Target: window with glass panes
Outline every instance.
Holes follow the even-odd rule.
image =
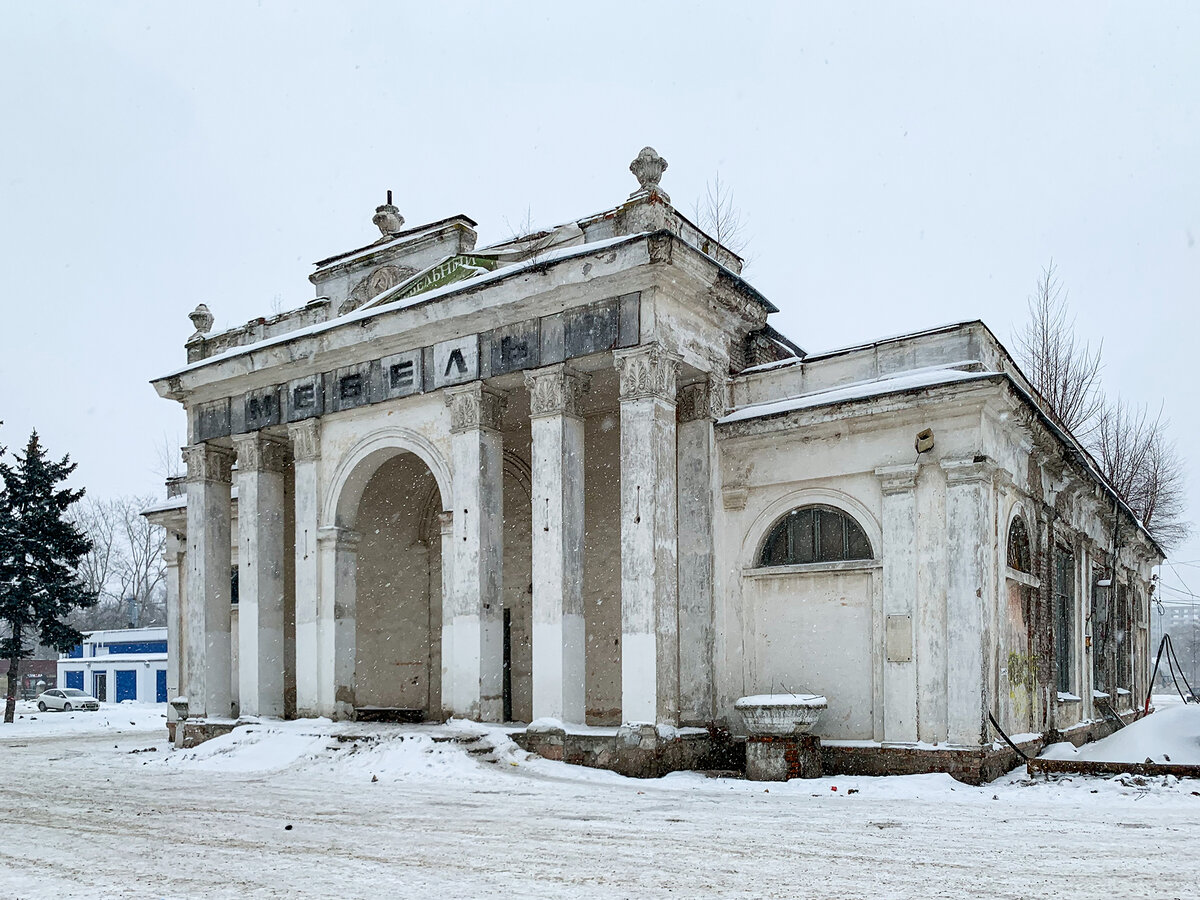
[[[871,546],[861,527],[853,518],[832,507],[815,505],[795,509],[775,524],[764,543],[760,559],[760,566],[776,566],[854,560],[868,560],[873,558]]]

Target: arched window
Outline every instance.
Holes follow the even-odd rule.
[[[870,542],[859,524],[848,515],[832,507],[813,505],[796,509],[786,515],[773,526],[763,546],[759,563],[763,567],[851,560],[868,560],[873,558]]]
[[[1025,523],[1021,517],[1016,517],[1010,527],[1007,549],[1007,563],[1010,568],[1025,573],[1031,573],[1031,558],[1029,537]]]

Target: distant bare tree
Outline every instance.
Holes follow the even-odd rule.
[[[89,589],[98,593],[99,601],[96,606],[76,612],[70,623],[82,631],[123,628],[130,625],[129,599],[133,598],[138,626],[165,625],[165,566],[163,560],[165,533],[163,529],[150,524],[140,513],[153,502],[150,498],[128,497],[112,500],[89,500],[82,503],[74,518],[92,541],[93,548],[80,564],[80,575]]]
[[[706,183],[706,191],[693,205],[693,215],[697,226],[708,235],[730,251],[740,256],[749,243],[745,230],[741,213],[735,203],[732,190],[722,181],[718,171],[713,181]]]
[[[1055,265],[1052,261],[1043,271],[1034,295],[1028,300],[1029,319],[1024,328],[1015,335],[1015,347],[1021,365],[1040,397],[1043,408],[1056,422],[1077,437],[1085,436],[1100,412],[1103,398],[1099,390],[1099,376],[1101,368],[1101,346],[1093,352],[1088,344],[1079,344],[1076,339],[1074,318],[1069,316],[1067,297],[1056,275]]]
[[[154,474],[158,475],[164,482],[168,479],[183,474],[182,454],[180,450],[181,442],[178,437],[174,439],[164,432],[155,448],[155,465]]]
[[[537,230],[534,225],[531,208],[527,207],[523,218],[514,225],[505,217],[505,225],[510,230],[510,235],[504,246],[508,249],[516,251],[516,260],[521,262],[534,259],[553,247],[555,240],[555,231]]]
[[[1106,478],[1136,513],[1142,523],[1162,546],[1168,549],[1184,540],[1190,532],[1189,524],[1183,519],[1185,508],[1183,460],[1167,434],[1167,424],[1160,411],[1152,416],[1145,406],[1134,407],[1119,399],[1114,403],[1103,403],[1089,441],[1089,449],[1098,462]]]

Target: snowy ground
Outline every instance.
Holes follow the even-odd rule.
[[[991,785],[973,789],[943,776],[825,779],[766,785],[685,773],[647,782],[530,758],[507,741],[503,731],[470,725],[404,728],[309,722],[254,725],[190,751],[172,752],[164,739],[162,706],[107,705],[98,713],[35,713],[0,729],[0,893],[7,897],[610,897],[1015,897],[1195,897],[1200,895],[1200,858],[1194,846],[1200,819],[1200,780],[1075,777],[1030,782],[1021,770]],[[1146,719],[1141,728],[1169,729],[1173,748],[1200,746],[1200,708],[1175,706]],[[1114,738],[1145,748],[1132,727]],[[338,734],[366,736],[362,741],[338,742]]]

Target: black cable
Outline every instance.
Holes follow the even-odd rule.
[[[988,712],[988,718],[992,725],[1006,743],[1024,760],[1028,763],[1030,759],[1006,734],[997,722],[991,712]]]
[[[1173,646],[1173,641],[1169,639],[1170,635],[1168,633],[1168,650],[1171,656],[1174,660],[1175,665],[1179,670],[1179,676],[1183,681],[1188,690],[1188,696],[1195,698],[1195,693],[1187,679],[1182,666],[1178,659],[1176,652]],[[1189,700],[1184,697],[1185,703]]]
[[[1170,634],[1164,633],[1159,646],[1153,670],[1149,682],[1148,692],[1145,701],[1143,714],[1148,712],[1154,684],[1154,680],[1159,669],[1161,660],[1169,635]]]

